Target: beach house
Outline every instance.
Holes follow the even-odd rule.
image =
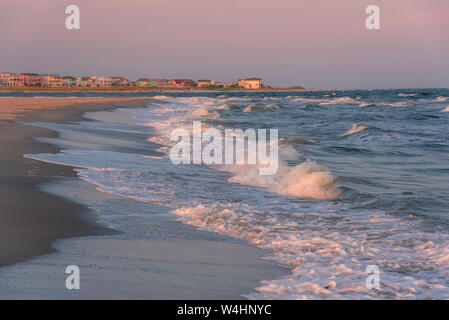
[[[239,86],[239,85],[238,81],[232,81],[234,82],[226,83],[223,84],[224,88],[238,88]]]
[[[111,86],[126,86],[130,84],[128,79],[125,78],[121,76],[112,76],[111,78],[110,76],[111,82]]]
[[[91,87],[93,84],[93,80],[89,77],[78,77],[76,80],[76,86],[79,87]]]
[[[12,73],[5,72],[1,72],[3,73],[0,73],[0,86],[9,86],[10,78],[12,75]]]
[[[93,85],[97,87],[110,87],[112,82],[112,79],[109,77],[101,77],[99,78],[95,78],[93,82]]]
[[[148,85],[151,87],[164,87],[168,86],[169,82],[169,80],[165,79],[160,79],[157,78],[153,79],[148,79]]]
[[[65,86],[72,87],[76,86],[76,80],[78,80],[74,77],[70,76],[63,76],[63,81]]]
[[[33,87],[40,86],[42,85],[42,81],[43,79],[41,75],[34,73],[22,73],[25,87],[26,86]]]
[[[0,85],[3,86],[13,86],[15,87],[20,86],[24,86],[25,84],[25,76],[22,74],[5,73],[1,73],[0,76]]]
[[[208,87],[212,86],[214,81],[212,80],[197,80],[197,87],[201,88],[204,87]]]
[[[64,82],[62,77],[60,75],[56,74],[46,74],[42,76],[42,86],[45,87],[59,87],[64,86]]]
[[[174,79],[170,81],[170,85],[174,87],[191,87],[195,86],[195,82],[193,80],[189,79]]]
[[[197,87],[201,88],[202,87],[222,87],[224,86],[223,82],[212,80],[198,80],[197,83]]]
[[[144,87],[149,86],[149,79],[145,78],[141,78],[139,79],[135,82],[136,87],[137,86],[140,87]]]
[[[247,89],[259,89],[263,88],[263,84],[262,79],[258,78],[249,78],[245,79],[239,79],[238,82],[238,86]]]

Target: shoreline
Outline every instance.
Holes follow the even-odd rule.
[[[67,123],[71,121],[80,121],[86,119],[82,117],[83,113],[90,111],[101,111],[112,110],[121,107],[129,108],[138,107],[143,107],[142,103],[154,102],[157,100],[150,97],[78,97],[71,98],[63,97],[17,97],[13,96],[11,97],[0,97],[0,121],[17,121],[32,122],[41,121]],[[157,103],[165,103],[158,99]]]
[[[175,216],[169,214],[166,208],[108,194],[96,190],[95,186],[79,179],[73,167],[43,162],[25,158],[22,154],[47,153],[58,153],[61,149],[54,145],[38,141],[32,137],[53,138],[59,136],[56,131],[0,119],[0,146],[4,151],[0,156],[0,204],[4,210],[0,211],[0,219],[7,222],[0,224],[0,242],[8,243],[7,250],[0,251],[0,286],[9,288],[0,294],[0,299],[184,299],[242,299],[260,285],[261,280],[281,277],[290,272],[287,267],[262,259],[266,252],[241,241],[205,231],[201,231],[177,221]],[[28,110],[20,116],[20,120],[26,122],[42,122],[67,123],[78,121],[90,121],[82,115],[90,111],[105,111],[123,107],[135,108],[151,102],[165,103],[157,100],[148,98],[123,101],[90,103],[36,110]],[[120,215],[124,207],[132,214],[149,215],[140,223],[152,236],[141,238],[113,222],[112,226],[97,210],[109,206],[111,216]],[[64,285],[66,265],[79,265],[82,270],[82,290],[67,290]],[[38,99],[45,105],[45,99]]]
[[[32,137],[56,137],[57,133],[49,130],[25,125],[13,121],[36,122],[40,121],[62,123],[86,120],[82,116],[85,112],[110,110],[120,107],[137,107],[156,100],[145,98],[105,98],[95,102],[63,98],[59,101],[50,102],[45,99],[39,99],[31,108],[29,104],[31,98],[10,98],[17,102],[11,106],[11,101],[4,99],[0,103],[0,147],[2,151],[0,157],[0,204],[2,208],[0,215],[0,242],[9,244],[4,246],[0,254],[0,267],[17,263],[38,256],[50,253],[55,251],[52,245],[55,240],[82,236],[108,234],[116,232],[97,223],[87,207],[56,196],[39,191],[38,186],[51,181],[59,177],[77,177],[72,167],[62,166],[40,162],[22,156],[26,153],[57,153],[61,151],[58,147],[38,141]],[[60,98],[50,98],[54,100]]]

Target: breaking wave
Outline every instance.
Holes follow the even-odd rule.
[[[246,113],[252,112],[257,110],[261,110],[265,109],[261,106],[257,105],[252,104],[254,105],[250,105],[243,110],[243,112],[248,112]]]
[[[346,136],[361,132],[365,130],[370,128],[371,127],[363,124],[361,124],[356,123],[352,125],[351,129],[350,129],[341,136]]]
[[[361,102],[356,99],[348,97],[342,97],[340,98],[335,98],[331,100],[319,103],[319,105],[323,106],[338,105],[357,105]]]
[[[404,93],[399,93],[398,96],[401,97],[411,97],[416,96],[419,94],[417,93],[406,94]]]
[[[259,168],[255,165],[236,165],[226,170],[233,175],[228,182],[263,188],[270,192],[293,197],[318,199],[323,200],[329,200],[339,197],[343,192],[336,187],[336,182],[329,170],[321,167],[312,161],[307,161],[293,167],[289,167],[281,162],[276,175],[266,175],[264,176],[259,174]]]
[[[280,139],[279,144],[281,146],[289,143],[296,144],[308,145],[312,145],[316,143],[309,141],[305,139],[295,137],[291,137],[286,139],[282,138]]]

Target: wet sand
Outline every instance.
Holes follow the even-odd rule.
[[[87,213],[86,208],[61,198],[44,193],[37,189],[38,185],[48,181],[55,177],[76,177],[72,168],[48,164],[24,158],[22,154],[33,153],[57,153],[60,149],[37,141],[31,137],[54,137],[55,133],[45,129],[37,128],[16,123],[9,120],[58,122],[63,123],[81,120],[84,112],[91,110],[110,110],[120,106],[136,107],[155,100],[134,98],[0,98],[0,243],[2,244],[0,252],[0,266],[12,264],[28,258],[48,253],[53,251],[52,242],[57,239],[97,234],[111,233],[111,231],[95,223]]]

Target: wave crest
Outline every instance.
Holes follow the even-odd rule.
[[[346,136],[361,132],[371,127],[363,124],[354,123],[350,129],[341,136]]]
[[[235,165],[229,170],[233,175],[228,181],[232,183],[236,183],[246,185],[263,188],[270,192],[301,198],[308,198],[324,200],[328,200],[336,198],[342,194],[342,190],[337,188],[335,180],[329,170],[321,167],[313,161],[307,161],[292,167],[281,164],[276,175],[268,176],[264,176],[260,175],[257,166],[243,165]]]
[[[251,105],[250,105],[243,110],[243,112],[252,112],[256,110],[263,110],[263,107],[262,107],[258,105],[253,104]]]

